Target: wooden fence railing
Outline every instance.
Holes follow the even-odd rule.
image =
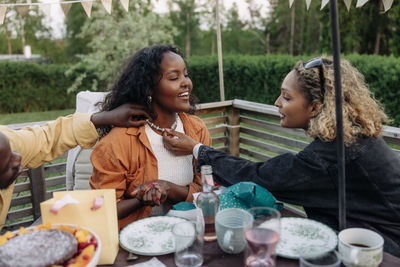
[[[276,107],[268,105],[240,100],[201,104],[197,108],[197,113],[207,125],[212,136],[213,146],[218,149],[234,155],[257,161],[264,161],[276,155],[284,153],[295,153],[304,148],[311,141],[305,134],[303,130],[283,128],[279,125],[279,114]],[[57,163],[53,162],[32,170],[26,170],[16,184],[10,210],[8,214],[6,225],[2,231],[29,225],[40,216],[40,202],[51,197],[53,191],[66,190],[65,181],[65,161]],[[384,139],[400,156],[400,128],[386,127],[384,133]],[[12,128],[17,129],[19,125],[13,125]],[[66,154],[61,157],[66,159]]]

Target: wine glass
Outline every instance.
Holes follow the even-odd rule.
[[[274,252],[279,240],[280,230],[280,212],[272,208],[262,207],[256,207],[248,210],[254,219],[252,227],[245,231],[245,238],[248,244],[245,254],[245,267],[266,267],[275,266],[276,262]]]

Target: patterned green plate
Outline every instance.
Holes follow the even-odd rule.
[[[297,259],[302,255],[316,255],[333,250],[336,248],[338,240],[337,235],[333,230],[326,225],[310,219],[290,217],[281,218],[281,233],[279,242],[276,251],[277,255],[288,258]]]
[[[156,216],[142,219],[131,223],[122,229],[119,236],[120,246],[130,252],[140,255],[155,256],[167,254],[174,252],[175,248],[172,232],[172,228],[175,224],[186,220],[181,218],[168,216]]]

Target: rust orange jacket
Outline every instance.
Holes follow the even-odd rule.
[[[158,179],[158,171],[157,160],[153,152],[149,141],[145,132],[145,125],[138,128],[123,128],[115,127],[107,135],[102,138],[95,148],[92,154],[91,159],[93,166],[93,172],[90,181],[91,187],[96,189],[115,188],[117,201],[118,202],[125,198],[139,185],[153,180]],[[203,121],[196,116],[180,113],[179,115],[184,127],[185,134],[206,145],[211,145],[211,137]],[[148,205],[137,210],[123,219],[119,220],[119,229],[134,221],[149,216],[152,208]],[[189,190],[186,201],[193,202],[193,193],[201,191],[201,179],[200,174],[195,171],[196,162],[193,157],[193,167],[194,177],[193,181],[189,186]]]

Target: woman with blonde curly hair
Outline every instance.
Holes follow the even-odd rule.
[[[358,136],[371,137],[380,137],[383,130],[383,123],[389,122],[389,120],[380,104],[372,97],[369,89],[364,80],[363,75],[346,60],[342,60],[341,67],[343,103],[343,117],[348,119],[343,120],[344,141],[346,145],[352,144]],[[304,89],[305,96],[309,92],[308,98],[310,102],[319,102],[322,104],[319,111],[316,116],[310,119],[307,130],[307,134],[314,138],[319,138],[327,142],[335,140],[336,136],[336,119],[335,100],[334,77],[332,61],[328,59],[316,59],[322,63],[324,84],[320,84],[319,72],[318,68],[312,68],[308,69],[304,68],[304,63],[298,62],[293,69],[303,78],[298,80],[299,86]],[[323,85],[325,92],[323,96],[321,90]],[[319,82],[319,86],[314,82]]]
[[[243,181],[251,181],[263,186],[272,192],[279,200],[304,207],[308,217],[326,223],[337,230],[338,202],[336,127],[335,98],[333,64],[330,59],[318,58],[305,62],[298,62],[283,81],[280,94],[275,103],[281,115],[281,126],[289,128],[302,128],[315,140],[295,155],[289,153],[277,156],[265,162],[256,163],[226,154],[201,144],[182,134],[172,131],[169,136],[164,136],[164,145],[176,154],[192,153],[197,159],[197,167],[205,164],[212,165],[215,181],[227,186]],[[400,256],[400,160],[398,155],[388,147],[382,138],[383,124],[389,120],[379,103],[375,100],[364,81],[363,75],[346,60],[341,61],[343,117],[343,125],[345,148],[346,186],[347,202],[347,226],[368,228],[380,233],[385,239],[384,250],[394,255]],[[179,139],[169,138],[177,135]]]

